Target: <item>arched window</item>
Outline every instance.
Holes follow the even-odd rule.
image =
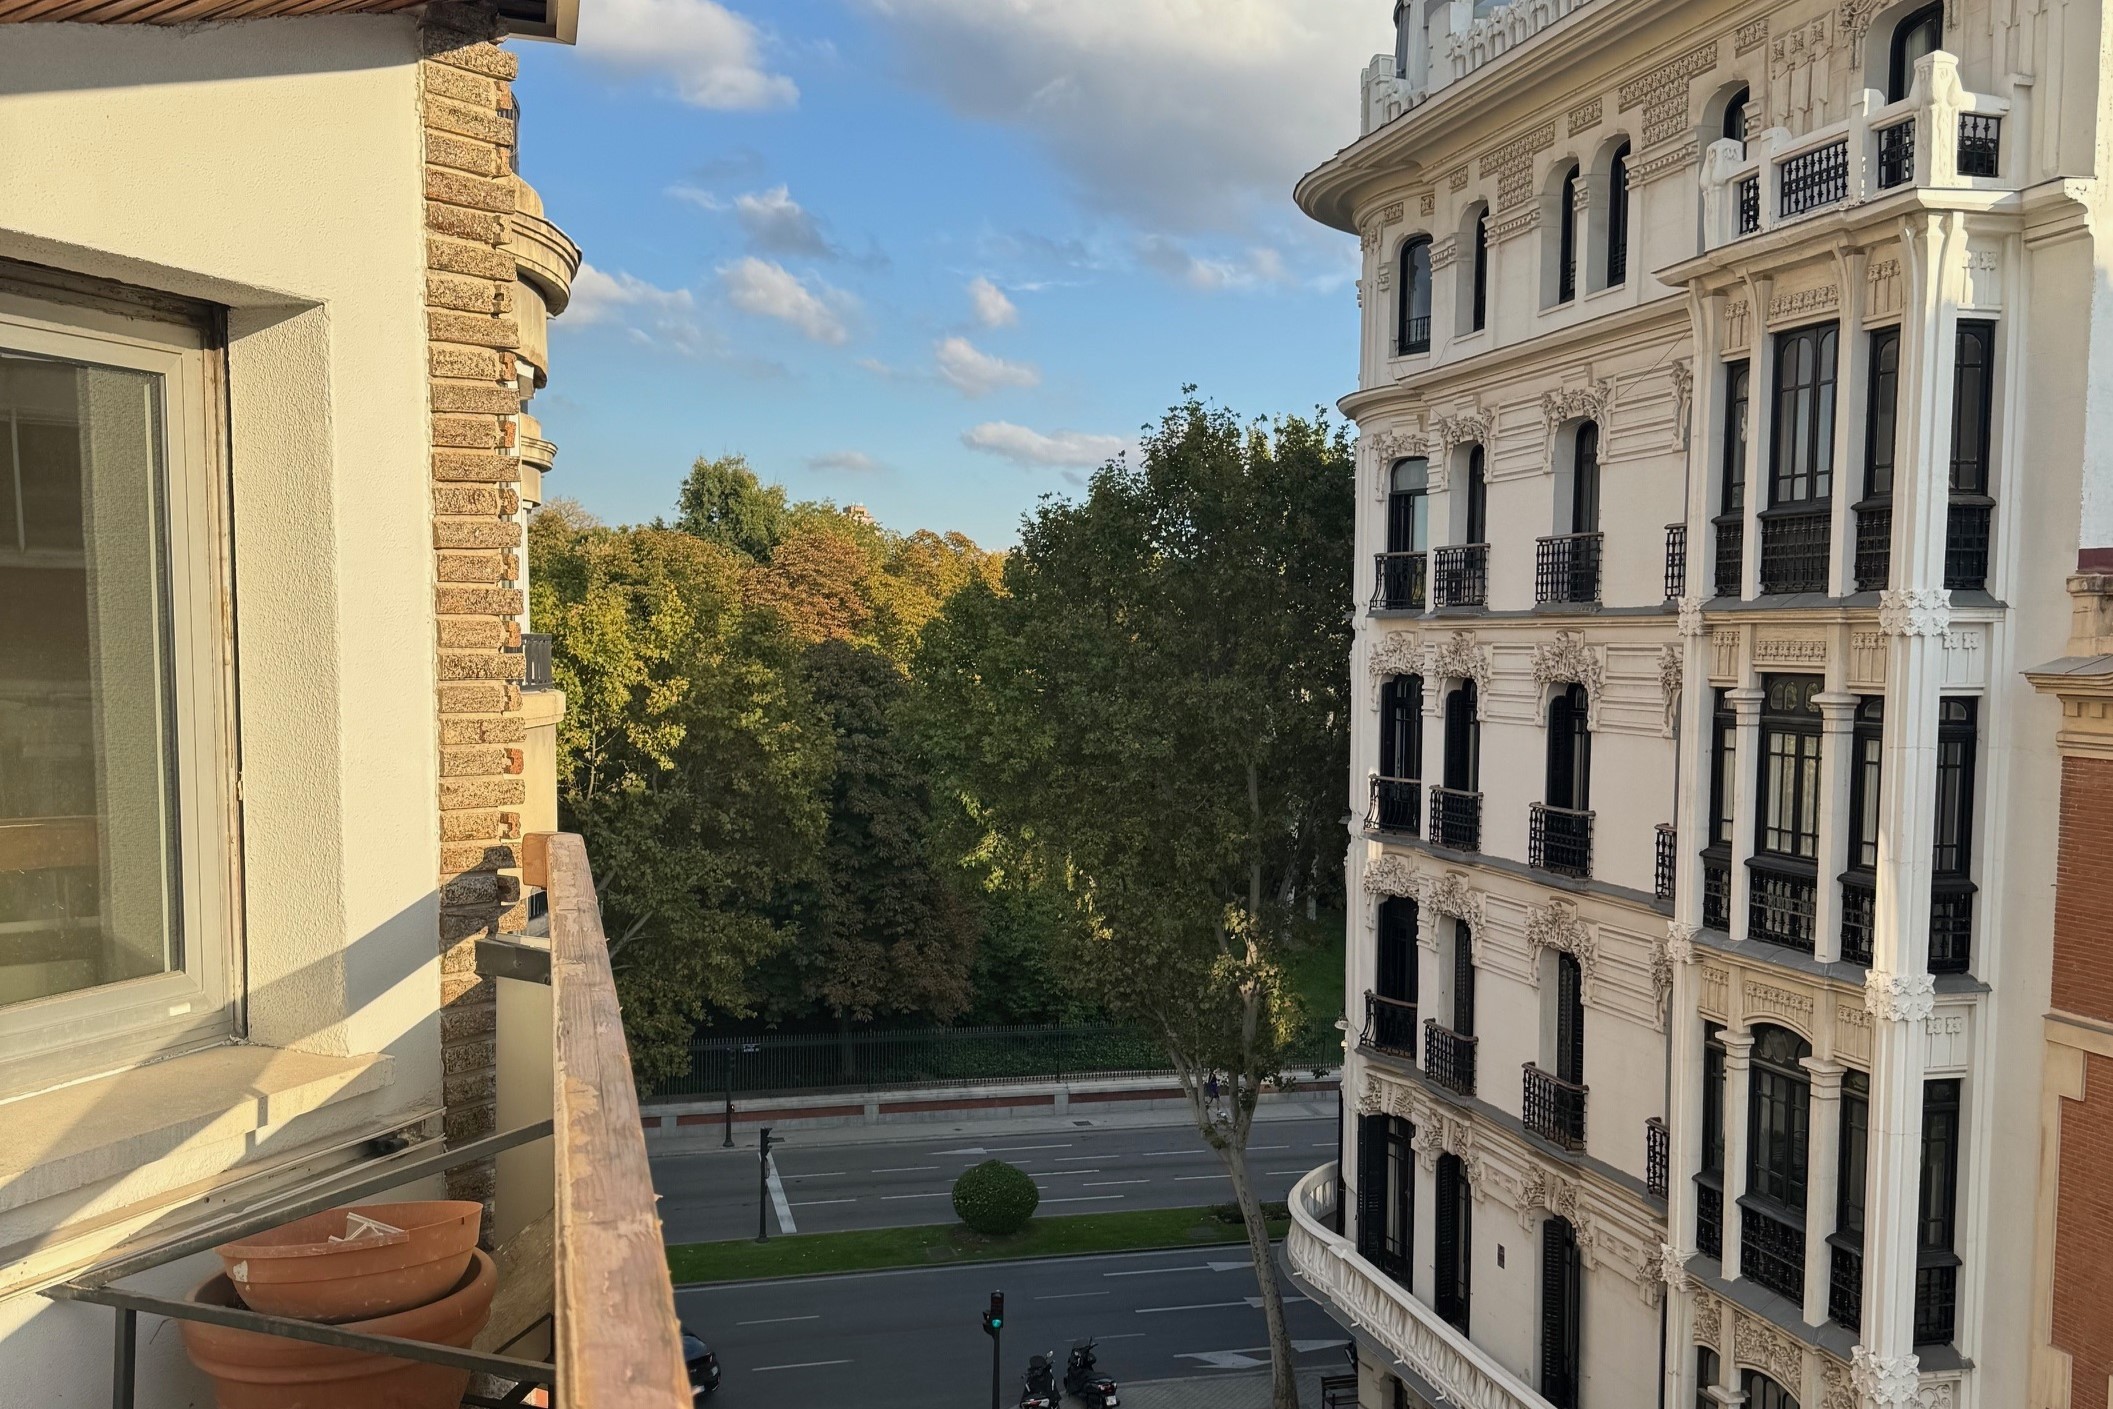
[[[1590,811],[1591,736],[1589,726],[1589,697],[1583,685],[1573,683],[1560,689],[1550,702],[1547,747],[1547,805],[1580,812]]]
[[[1912,87],[1916,63],[1924,56],[1941,48],[1944,17],[1944,5],[1940,0],[1906,16],[1895,26],[1891,41],[1888,74],[1887,98],[1889,103],[1904,100]]]
[[[1559,1216],[1550,1216],[1542,1224],[1541,1305],[1541,1364],[1539,1382],[1540,1394],[1557,1409],[1577,1409],[1581,1374],[1581,1319],[1582,1265],[1578,1243],[1572,1224]]]
[[[1725,140],[1737,141],[1743,146],[1747,139],[1746,107],[1750,101],[1750,87],[1741,86],[1729,96],[1721,120],[1720,137]]]
[[[1431,283],[1430,242],[1429,237],[1417,236],[1403,244],[1400,256],[1398,326],[1398,352],[1402,355],[1427,352],[1430,344]]]
[[[1574,437],[1570,532],[1581,534],[1598,532],[1600,524],[1600,435],[1595,422],[1585,421],[1577,426]]]
[[[1471,331],[1480,331],[1485,328],[1487,315],[1488,249],[1488,209],[1485,205],[1477,214],[1473,231],[1473,255],[1471,269]]]
[[[1716,1385],[1720,1369],[1720,1358],[1715,1350],[1706,1346],[1696,1346],[1696,1409],[1717,1409],[1717,1401],[1707,1392]]]
[[[1562,177],[1557,203],[1558,238],[1557,303],[1567,303],[1574,299],[1576,284],[1576,225],[1578,169],[1573,163]]]
[[[1742,1272],[1756,1283],[1795,1301],[1803,1297],[1810,1107],[1810,1074],[1801,1063],[1812,1052],[1809,1044],[1788,1029],[1766,1025],[1754,1027],[1749,1084],[1748,1186],[1742,1209]]]
[[[1421,778],[1423,679],[1418,674],[1390,677],[1381,686],[1381,725],[1379,767],[1382,778],[1412,780]]]
[[[1625,283],[1630,232],[1630,186],[1628,164],[1631,145],[1624,141],[1614,152],[1609,169],[1605,285],[1613,288]]]
[[[1746,1398],[1746,1409],[1799,1409],[1798,1401],[1785,1389],[1769,1377],[1756,1371],[1748,1370],[1742,1375],[1742,1388]]]
[[[1391,553],[1423,552],[1428,546],[1428,463],[1420,457],[1397,461],[1392,472],[1390,488],[1387,551]]]
[[[1469,449],[1466,472],[1466,521],[1463,541],[1468,544],[1487,544],[1487,483],[1484,447],[1478,444]]]

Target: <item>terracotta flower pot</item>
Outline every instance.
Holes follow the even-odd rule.
[[[213,1380],[219,1409],[456,1409],[469,1383],[469,1371],[185,1320],[180,1324],[186,1350],[194,1365]],[[497,1282],[496,1267],[488,1253],[473,1248],[470,1264],[450,1293],[436,1301],[394,1314],[352,1323],[342,1328],[467,1349],[488,1320]],[[236,1306],[241,1304],[226,1275],[216,1275],[200,1285],[190,1299],[207,1305]]]
[[[326,1211],[218,1248],[224,1271],[245,1305],[264,1313],[332,1323],[367,1319],[422,1305],[446,1294],[462,1277],[478,1235],[482,1205],[466,1201],[429,1201],[358,1206]],[[348,1217],[355,1214],[401,1231],[334,1242],[348,1233]]]

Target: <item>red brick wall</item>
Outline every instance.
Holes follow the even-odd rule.
[[[2053,1299],[2053,1345],[2072,1356],[2072,1392],[2079,1407],[2096,1403],[2113,1371],[2113,1059],[2090,1054],[2087,1059],[2085,1097],[2080,1103],[2063,1100]]]
[[[2063,769],[2051,1004],[2058,1010],[2113,1022],[2113,760],[2067,757]]]

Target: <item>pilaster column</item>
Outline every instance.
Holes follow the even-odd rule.
[[[1748,1133],[1751,1052],[1755,1042],[1749,1030],[1726,1030],[1721,1038],[1726,1051],[1724,1102],[1725,1167],[1723,1174],[1723,1198],[1722,1267],[1725,1280],[1736,1280],[1741,1274],[1742,1249],[1740,1200],[1744,1195],[1748,1168]]]
[[[1832,1249],[1826,1238],[1833,1228],[1837,1206],[1842,1082],[1845,1069],[1840,1063],[1807,1058],[1801,1063],[1811,1074],[1811,1099],[1808,1132],[1808,1175],[1805,1214],[1805,1255],[1804,1320],[1816,1327],[1827,1320]]]
[[[1768,330],[1768,306],[1772,293],[1772,280],[1764,275],[1747,279],[1749,302],[1748,358],[1749,374],[1746,419],[1747,456],[1744,501],[1743,578],[1742,596],[1749,600],[1759,595],[1761,544],[1759,512],[1767,503],[1771,472],[1773,417],[1767,413],[1774,400],[1773,351]],[[1772,200],[1764,191],[1764,220]]]
[[[1856,247],[1836,250],[1839,322],[1834,430],[1832,452],[1829,594],[1838,598],[1854,590],[1854,503],[1861,495],[1863,480],[1862,447],[1868,384],[1868,340],[1862,329],[1866,292],[1867,251]]]
[[[1829,689],[1814,699],[1823,716],[1817,863],[1818,870],[1815,915],[1815,957],[1822,962],[1833,962],[1840,957],[1840,888],[1837,879],[1845,868],[1849,827],[1850,763],[1856,697],[1834,689],[1831,679]],[[1832,653],[1836,662],[1829,674],[1839,670],[1839,651]]]
[[[1436,1191],[1435,1168],[1441,1149],[1441,1133],[1433,1122],[1418,1122],[1413,1140],[1415,1189],[1413,1203],[1415,1235],[1411,1258],[1411,1291],[1428,1306],[1435,1299]]]
[[[1747,860],[1754,854],[1758,799],[1759,717],[1764,695],[1758,686],[1741,686],[1726,693],[1736,713],[1734,813],[1727,924],[1732,938],[1744,941],[1748,930],[1750,875]]]

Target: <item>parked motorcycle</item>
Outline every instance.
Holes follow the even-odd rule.
[[[1090,1338],[1072,1348],[1067,1364],[1064,1380],[1065,1392],[1081,1400],[1086,1409],[1115,1409],[1120,1404],[1117,1383],[1110,1377],[1098,1372],[1095,1351],[1096,1342]]]
[[[1052,1352],[1047,1356],[1038,1354],[1030,1357],[1018,1409],[1058,1409],[1060,1398],[1056,1383]]]

